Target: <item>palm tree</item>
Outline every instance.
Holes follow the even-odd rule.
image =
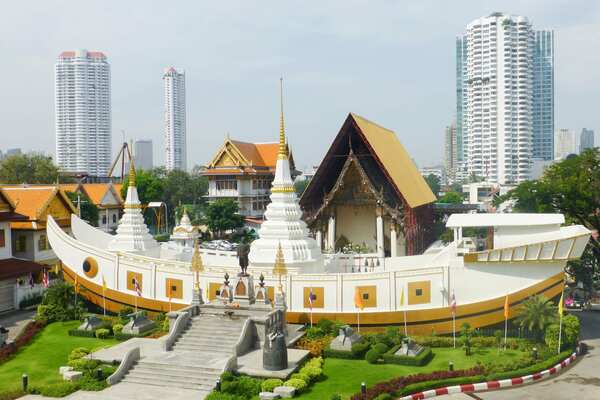
[[[556,317],[556,311],[551,301],[542,295],[534,295],[523,302],[520,309],[519,314],[516,318],[516,322],[523,328],[525,328],[534,333],[537,340],[541,340],[543,334],[547,326],[555,321]]]

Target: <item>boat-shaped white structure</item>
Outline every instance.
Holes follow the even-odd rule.
[[[282,116],[280,138],[280,149],[270,203],[265,214],[267,219],[259,232],[259,239],[251,244],[249,272],[255,285],[262,284],[271,299],[280,279],[271,273],[278,249],[282,250],[288,272],[282,282],[288,321],[301,323],[324,318],[339,320],[352,324],[357,323],[356,292],[362,297],[361,324],[373,325],[406,323],[411,333],[452,332],[451,298],[456,298],[456,326],[468,321],[474,327],[490,326],[504,321],[504,306],[507,296],[512,318],[522,300],[539,293],[551,299],[560,295],[564,285],[564,267],[568,261],[579,259],[587,244],[591,232],[581,225],[564,226],[564,217],[559,214],[461,214],[449,216],[446,226],[454,231],[454,240],[446,245],[436,241],[423,255],[379,258],[365,266],[365,255],[323,254],[303,222],[290,176]],[[164,312],[185,307],[193,301],[195,274],[191,269],[192,247],[179,242],[157,243],[149,235],[143,219],[132,169],[124,213],[115,237],[90,226],[72,214],[72,237],[64,232],[52,218],[48,217],[47,230],[49,243],[62,263],[65,279],[86,288],[80,294],[98,305],[104,304],[112,312],[136,304],[139,308],[154,312]],[[199,281],[205,301],[221,304],[231,300],[223,297],[224,273],[231,277],[230,289],[237,288],[238,260],[235,252],[200,249],[204,270]],[[475,240],[463,236],[463,228],[488,228],[489,236],[484,250],[477,251]],[[140,284],[142,297],[137,295],[134,279]]]

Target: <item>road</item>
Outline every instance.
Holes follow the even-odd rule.
[[[600,311],[577,312],[581,322],[581,338],[588,346],[589,352],[570,368],[556,377],[536,383],[512,389],[478,393],[467,395],[463,394],[439,397],[444,400],[495,400],[516,399],[539,400],[559,400],[566,399],[589,400],[600,400]]]

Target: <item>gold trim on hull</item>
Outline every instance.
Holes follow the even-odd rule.
[[[456,328],[460,329],[463,323],[467,322],[474,328],[489,326],[504,321],[504,308],[505,296],[489,300],[456,306]],[[442,307],[419,310],[410,310],[406,312],[408,331],[412,334],[430,334],[434,331],[438,334],[452,333],[452,319],[449,307]],[[552,298],[559,295],[563,288],[564,273],[561,272],[545,280],[520,291],[509,294],[510,312],[509,318],[514,318],[521,302],[532,295],[541,294],[548,298]],[[362,325],[383,325],[404,324],[404,311],[383,311],[381,312],[361,312],[360,319]],[[124,307],[134,307],[137,296],[106,288],[106,310],[117,313]],[[188,304],[174,303],[141,297],[137,297],[137,308],[151,312],[168,312],[170,309],[174,311],[186,307]],[[77,285],[86,289],[79,290],[79,294],[100,307],[103,307],[102,287],[79,276]],[[350,324],[356,324],[356,313],[329,313],[313,312],[313,323],[323,319],[336,320]],[[287,312],[287,319],[288,323],[310,323],[310,314],[306,312]],[[62,263],[65,281],[74,283],[75,273]]]

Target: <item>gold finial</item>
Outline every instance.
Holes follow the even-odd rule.
[[[279,146],[278,159],[286,159],[288,158],[286,142],[285,133],[284,117],[283,108],[283,78],[280,78],[280,125]]]
[[[195,239],[194,250],[194,251],[191,262],[191,268],[193,272],[194,270],[196,277],[196,282],[195,284],[197,289],[200,287],[199,282],[199,274],[204,271],[204,268],[199,250],[199,241]]]
[[[130,158],[130,164],[128,180],[128,186],[131,187],[135,187],[136,185],[136,175],[133,158]]]

